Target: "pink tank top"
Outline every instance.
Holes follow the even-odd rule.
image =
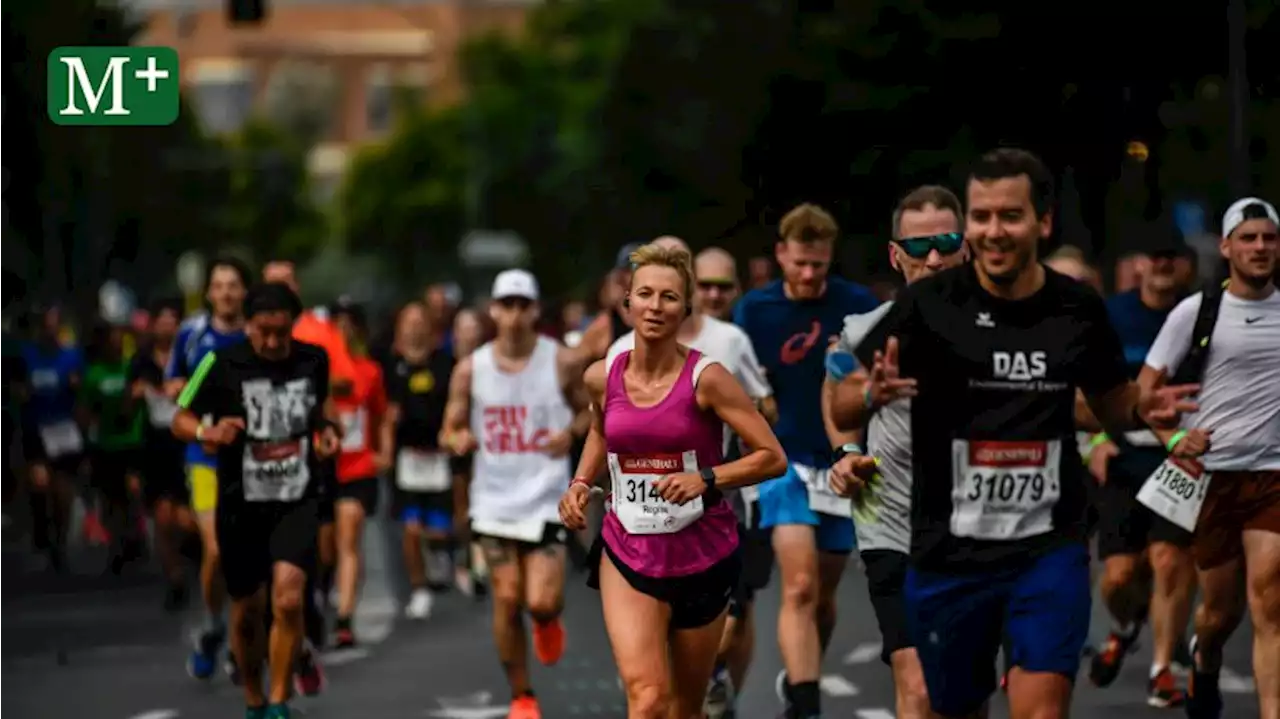
[[[623,375],[632,353],[627,351],[618,355],[609,369],[604,400],[604,429],[607,451],[612,455],[645,456],[695,454],[698,468],[715,466],[722,463],[723,424],[713,412],[699,408],[695,394],[694,371],[702,353],[691,349],[679,377],[666,397],[651,407],[640,408],[633,404],[626,392]],[[713,499],[703,494],[703,514],[686,527],[671,533],[635,534],[628,532],[614,510],[614,497],[610,496],[610,510],[605,516],[602,535],[612,554],[633,571],[646,576],[658,578],[684,576],[704,571],[732,554],[738,543],[736,516],[727,501],[717,492]],[[627,491],[621,487],[613,487],[614,492]]]

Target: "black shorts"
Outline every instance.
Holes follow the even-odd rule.
[[[749,503],[747,514],[753,526],[738,523],[742,566],[739,583],[730,603],[730,614],[739,620],[745,616],[747,609],[754,599],[754,594],[768,586],[771,580],[774,558],[770,531],[760,528],[758,507],[753,503]]]
[[[312,575],[315,563],[318,531],[320,526],[318,500],[313,498],[294,503],[273,502],[228,504],[222,496],[217,509],[217,532],[222,566],[228,593],[234,600],[248,597],[271,581],[274,565],[279,562],[291,564]]]
[[[317,463],[318,470],[316,478],[318,489],[318,516],[321,524],[328,524],[334,522],[334,505],[338,485],[336,465],[336,458],[331,458]]]
[[[882,637],[881,660],[890,665],[892,653],[913,646],[908,634],[907,617],[904,588],[909,562],[908,554],[891,550],[867,550],[860,553],[865,569],[869,595]]]
[[[1110,556],[1142,553],[1151,543],[1160,542],[1186,548],[1191,546],[1192,534],[1149,509],[1137,500],[1137,494],[1143,483],[1159,466],[1167,456],[1163,448],[1126,448],[1109,462],[1106,484],[1095,487],[1094,500],[1097,517],[1097,547],[1099,558],[1104,559]]]
[[[140,459],[138,468],[142,478],[144,496],[148,506],[153,506],[157,501],[165,500],[181,505],[189,505],[190,493],[186,477],[185,460],[185,444],[154,436],[148,440]]]
[[[376,477],[372,477],[337,483],[336,488],[336,501],[350,500],[359,502],[366,516],[372,516],[376,513],[380,491],[379,486],[380,480]]]
[[[94,449],[90,455],[91,485],[109,501],[122,502],[128,500],[128,476],[137,472],[141,456],[139,449]]]
[[[725,610],[741,581],[742,553],[740,548],[705,571],[686,576],[661,578],[650,577],[634,571],[617,558],[600,536],[590,549],[588,586],[599,589],[599,565],[606,554],[633,589],[671,606],[670,628],[678,630],[703,627],[717,619]]]

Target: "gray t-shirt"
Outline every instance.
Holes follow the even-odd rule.
[[[882,483],[876,494],[877,505],[871,513],[872,521],[855,521],[858,550],[887,550],[909,553],[911,537],[911,518],[912,465],[910,399],[901,399],[877,410],[870,419],[866,434],[867,454],[879,458]],[[839,340],[831,352],[852,354],[869,331],[889,310],[893,303],[888,302],[869,313],[846,316]]]

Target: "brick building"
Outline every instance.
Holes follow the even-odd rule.
[[[427,103],[455,102],[463,90],[454,55],[465,38],[491,31],[518,32],[534,0],[268,0],[267,18],[259,25],[234,26],[229,23],[225,0],[133,0],[131,8],[141,14],[146,24],[138,44],[170,46],[179,50],[185,93],[207,132],[233,132],[257,111],[270,116],[293,111],[318,116],[320,141],[312,155],[311,170],[324,180],[342,175],[351,145],[377,137],[391,128],[397,94],[407,92]]]

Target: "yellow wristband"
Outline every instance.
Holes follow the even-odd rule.
[[[1099,432],[1092,436],[1088,444],[1088,448],[1091,450],[1099,445],[1109,441],[1108,435],[1104,432]]]
[[[1178,430],[1171,437],[1166,445],[1166,448],[1168,452],[1172,453],[1179,442],[1187,436],[1188,432],[1185,430]]]

